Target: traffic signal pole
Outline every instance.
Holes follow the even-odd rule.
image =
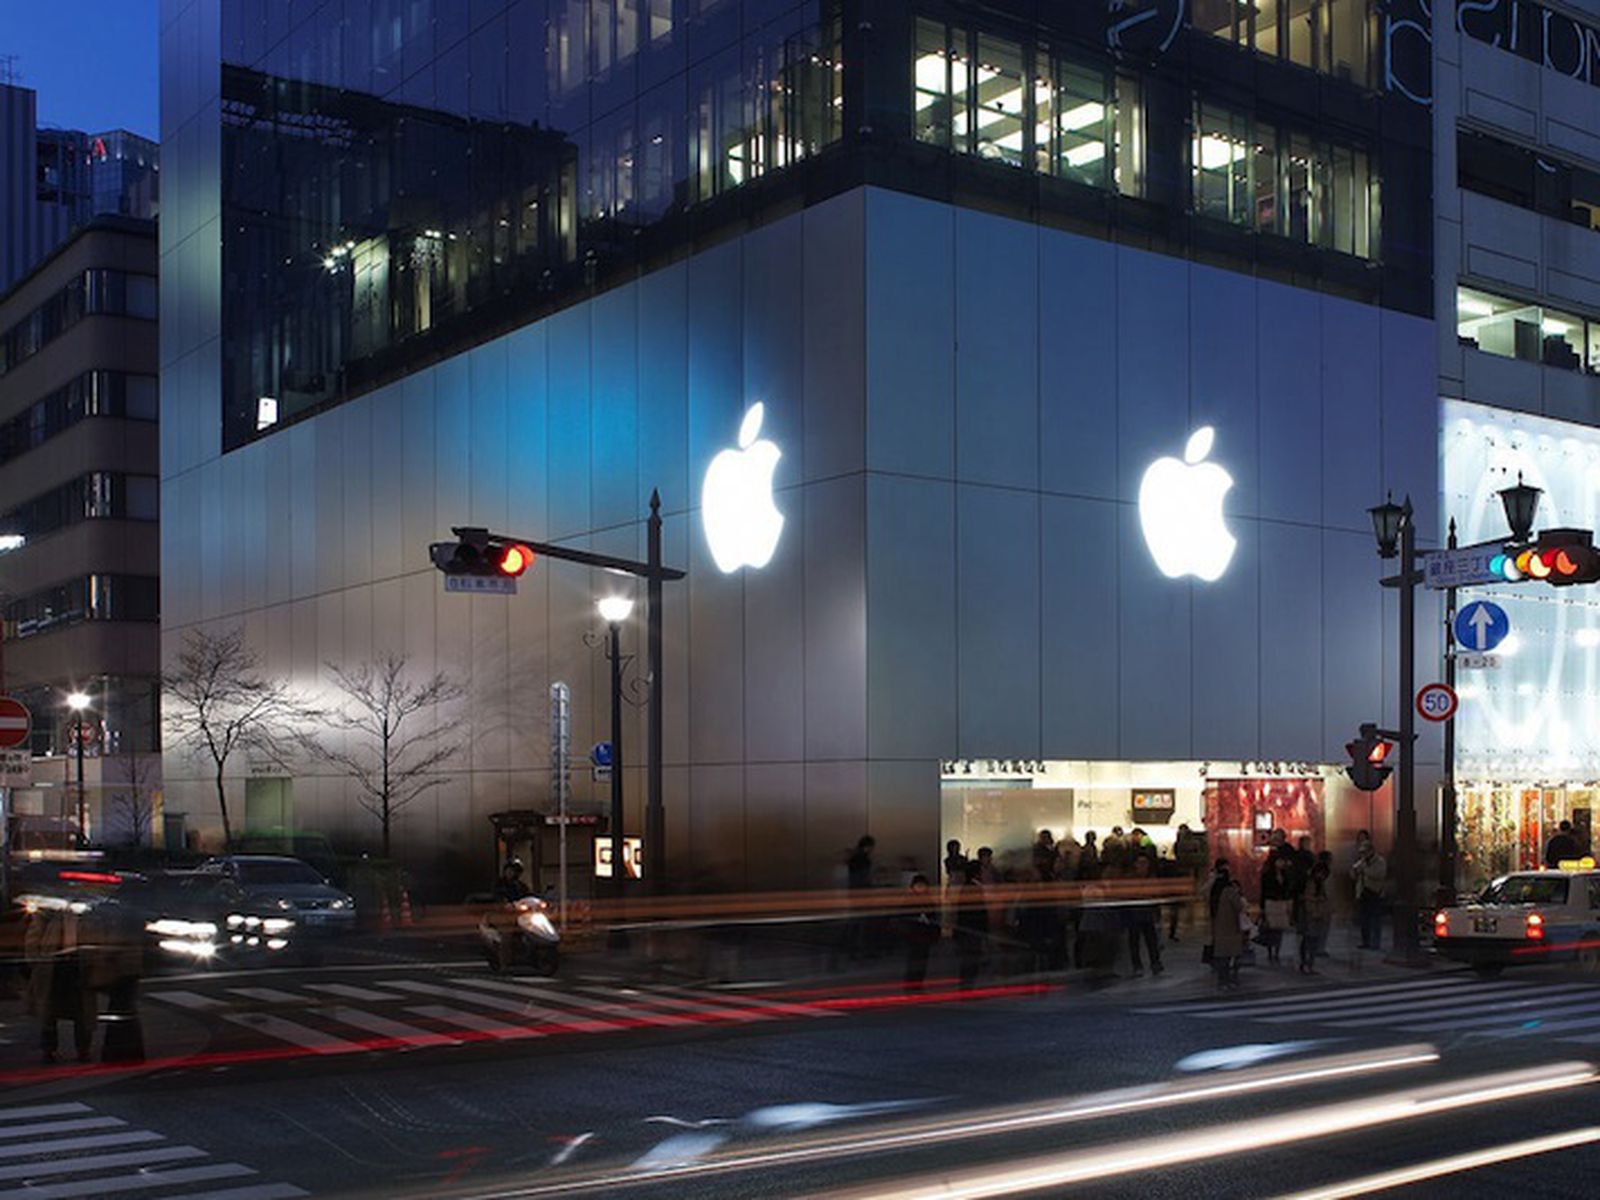
[[[1395,876],[1396,880],[1395,953],[1410,962],[1418,953],[1416,891],[1418,875],[1416,813],[1414,791],[1415,746],[1415,595],[1421,575],[1417,561],[1414,518],[1408,496],[1400,532],[1400,630],[1398,764],[1396,774]]]
[[[1439,889],[1443,903],[1454,904],[1456,894],[1457,838],[1457,798],[1455,782],[1455,716],[1444,722],[1443,737],[1443,782],[1441,794],[1439,842]],[[1444,682],[1454,693],[1457,677],[1454,636],[1454,624],[1457,607],[1457,589],[1451,588],[1445,590],[1444,644],[1445,648]],[[1456,521],[1451,517],[1448,528],[1447,549],[1454,550],[1458,548]]]

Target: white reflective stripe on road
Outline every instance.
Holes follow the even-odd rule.
[[[330,1006],[313,1010],[315,1014],[384,1038],[390,1038],[417,1046],[460,1045],[460,1039],[411,1025],[361,1009],[347,1006]]]
[[[671,986],[652,987],[652,992],[661,992],[699,999],[707,1003],[744,1007],[753,1007],[769,1010],[778,1015],[813,1018],[831,1018],[844,1016],[840,1011],[793,1002],[770,999],[743,993],[716,994],[692,991],[686,988]]]
[[[0,1180],[30,1180],[40,1176],[90,1172],[98,1170],[209,1157],[206,1152],[191,1146],[177,1146],[103,1155],[75,1156],[66,1158],[0,1166]]]
[[[1431,976],[1421,979],[1353,987],[1335,986],[1316,988],[1297,988],[1280,991],[1265,999],[1238,1001],[1218,1000],[1139,1007],[1135,1011],[1145,1014],[1200,1014],[1213,1011],[1234,1010],[1270,1005],[1297,996],[1314,996],[1330,998],[1352,998],[1392,993],[1397,994],[1420,990],[1428,990],[1474,983],[1475,976],[1462,973],[1453,975]]]
[[[12,1126],[0,1126],[0,1141],[23,1137],[36,1137],[95,1129],[101,1129],[122,1126],[127,1123],[117,1118],[100,1116]]]
[[[252,1168],[234,1162],[194,1167],[151,1171],[143,1170],[125,1174],[54,1184],[28,1184],[21,1188],[0,1190],[0,1200],[77,1200],[84,1197],[97,1197],[116,1193],[241,1177],[256,1174]],[[173,1200],[193,1200],[192,1196],[185,1194]]]
[[[1340,1006],[1347,1007],[1381,1003],[1404,1003],[1417,999],[1466,995],[1478,988],[1504,985],[1465,980],[1449,981],[1429,980],[1391,989],[1374,990],[1333,987],[1322,989],[1295,989],[1273,993],[1267,997],[1206,1006],[1204,1011],[1187,1012],[1181,1015],[1201,1017],[1240,1015],[1283,1011],[1286,1005],[1297,1004],[1307,1008],[1316,1008]]]
[[[306,990],[323,993],[345,999],[373,1002],[395,1001],[402,1000],[403,997],[356,985],[339,983],[323,984],[305,984]]]
[[[642,1006],[648,1003],[648,997],[642,996],[639,1007],[594,998],[578,993],[557,992],[528,985],[503,984],[498,986],[551,1003],[572,1005],[588,1012],[597,1012],[633,1023],[641,1022],[660,1025],[691,1026],[699,1023],[687,1017],[650,1011]],[[478,986],[489,986],[490,981],[484,981]]]
[[[306,1004],[305,999],[295,994],[272,988],[258,987],[233,987],[226,989],[233,994],[262,1003],[281,1004]]]
[[[81,1103],[72,1102],[7,1108],[0,1108],[0,1122],[89,1113],[93,1111],[89,1106]]]
[[[1257,1018],[1267,1023],[1282,1023],[1293,1020],[1311,1020],[1318,1023],[1339,1025],[1378,1014],[1399,1018],[1414,1013],[1469,1009],[1475,1012],[1483,1011],[1482,1005],[1499,1005],[1513,1002],[1519,998],[1535,994],[1549,1001],[1568,998],[1574,990],[1593,991],[1581,984],[1538,989],[1519,984],[1512,984],[1467,995],[1366,1004],[1347,1008],[1325,1008],[1269,1018]]]
[[[511,1039],[543,1036],[540,1032],[531,1028],[508,1025],[483,1015],[444,1005],[420,1005],[406,1008],[407,1013],[497,1038]]]
[[[685,1012],[699,1013],[722,1023],[744,1023],[775,1019],[779,1014],[772,1012],[757,1012],[754,1004],[734,1007],[711,1004],[664,996],[652,990],[648,1001],[653,1005]]]
[[[227,1002],[218,998],[184,990],[164,990],[145,993],[145,999],[166,1003],[193,1010],[208,1010],[228,1007]]]
[[[582,1012],[553,1008],[533,1003],[533,990],[522,986],[489,979],[473,980],[452,979],[458,986],[449,994],[464,1002],[487,1004],[483,990],[522,998],[522,1004],[519,1010],[531,1018],[561,1025],[567,1028],[587,1032],[602,1032],[623,1028],[619,1024]]]
[[[145,1130],[131,1130],[112,1134],[103,1134],[56,1139],[43,1143],[32,1143],[24,1145],[0,1147],[0,1160],[16,1159],[46,1153],[59,1153],[67,1151],[80,1151],[149,1143],[163,1140],[162,1135]]]
[[[1521,1025],[1533,1018],[1543,1019],[1548,1017],[1600,1011],[1600,997],[1579,1002],[1569,998],[1558,1001],[1552,1006],[1539,1008],[1532,1014],[1520,1012],[1538,1002],[1521,1000],[1505,1002],[1497,1006],[1500,1011],[1490,1014],[1472,1014],[1416,1025],[1404,1025],[1397,1027],[1409,1032],[1425,1032],[1479,1029],[1503,1025]]]
[[[281,1017],[258,1013],[224,1014],[224,1019],[254,1031],[299,1047],[321,1053],[342,1053],[358,1051],[363,1048],[355,1043]]]

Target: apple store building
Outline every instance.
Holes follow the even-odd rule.
[[[1366,509],[1409,493],[1425,534],[1438,528],[1439,408],[1431,304],[1429,112],[1379,83],[1383,47],[1354,38],[1343,64],[1267,53],[1180,15],[1123,26],[1101,6],[743,0],[651,5],[509,4],[474,28],[445,15],[351,40],[336,0],[290,33],[248,17],[261,7],[192,0],[164,47],[163,646],[170,660],[192,633],[241,627],[268,672],[315,696],[337,667],[397,654],[420,676],[445,671],[465,692],[436,715],[461,736],[436,785],[395,815],[395,854],[443,896],[489,869],[492,814],[551,811],[563,777],[578,812],[608,814],[613,783],[587,760],[610,736],[610,677],[597,601],[625,593],[622,778],[629,834],[643,832],[645,696],[662,696],[666,869],[671,887],[772,888],[828,885],[860,835],[874,835],[880,869],[935,869],[946,839],[1024,852],[1035,833],[1203,825],[1245,857],[1272,827],[1334,846],[1387,820],[1388,793],[1354,793],[1336,767],[1360,722],[1396,720],[1396,619]],[[662,498],[665,560],[687,575],[665,585],[662,675],[646,672],[643,590],[629,578],[541,556],[511,595],[447,593],[427,549],[458,524],[640,560],[652,491]],[[289,824],[356,848],[377,838],[350,780],[321,766],[238,761],[235,824]],[[165,802],[208,844],[221,827],[207,771],[169,742]],[[1045,27],[1003,12],[1066,9]]]

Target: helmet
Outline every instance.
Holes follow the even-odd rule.
[[[521,875],[525,869],[520,859],[512,857],[506,860],[503,866],[503,872],[508,871]]]

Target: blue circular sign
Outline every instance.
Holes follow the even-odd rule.
[[[593,765],[597,767],[610,767],[613,762],[613,747],[611,741],[597,743],[592,749],[590,757]]]
[[[1487,653],[1493,651],[1505,638],[1509,632],[1509,619],[1504,609],[1489,601],[1473,601],[1457,611],[1454,626],[1454,639],[1459,648],[1471,653]]]

